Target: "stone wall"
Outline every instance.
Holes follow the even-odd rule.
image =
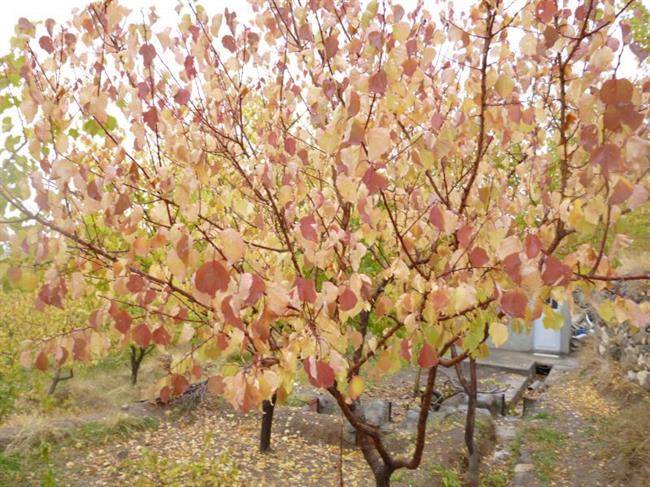
[[[620,365],[622,372],[627,379],[640,385],[647,390],[650,390],[650,316],[644,328],[634,332],[626,325],[608,326],[604,324],[593,308],[586,310],[594,324],[594,329],[598,351],[600,355],[617,361]],[[638,282],[622,283],[614,289],[614,294],[619,294],[638,302],[650,300],[647,283]]]
[[[617,327],[596,326],[597,347],[600,354],[618,361],[624,375],[631,381],[638,383],[647,390],[650,390],[650,324],[636,333],[631,332],[629,326],[621,325]]]

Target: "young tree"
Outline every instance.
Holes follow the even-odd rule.
[[[154,11],[135,16],[116,1],[97,2],[76,13],[68,24],[19,22],[11,56],[6,58],[3,106],[14,111],[13,143],[3,169],[19,176],[4,180],[0,192],[8,213],[39,224],[38,238],[25,239],[20,224],[5,232],[6,241],[17,249],[41,241],[52,262],[40,295],[49,304],[103,287],[106,305],[95,312],[89,324],[60,339],[81,349],[102,341],[107,323],[125,338],[144,335],[161,348],[180,338],[192,346],[176,358],[156,389],[166,401],[204,375],[202,363],[214,362],[219,370],[208,377],[208,388],[245,412],[265,402],[265,413],[290,393],[295,376],[304,369],[311,383],[330,392],[358,434],[360,446],[379,486],[388,485],[395,469],[416,468],[421,462],[437,369],[487,355],[488,336],[497,345],[507,338],[509,324],[520,329],[543,313],[548,326],[557,326],[559,317],[546,303],[549,297],[566,301],[574,288],[600,289],[616,278],[614,255],[625,239],[609,238],[618,216],[648,200],[646,121],[649,85],[642,72],[622,77],[619,71],[631,34],[620,22],[621,8],[608,1],[561,6],[550,0],[511,5],[497,0],[479,2],[464,15],[440,4],[440,19],[419,5],[408,13],[398,3],[312,0],[308,2],[254,0],[254,21],[240,24],[234,12],[213,15],[193,4],[180,11],[178,26],[160,25]],[[414,451],[403,459],[390,451],[376,426],[367,422],[358,404],[363,391],[362,368],[387,375],[410,361],[419,364],[426,376]],[[648,308],[622,299],[602,305],[605,317],[641,324]],[[599,239],[569,250],[567,235]],[[36,365],[52,352],[36,350]],[[144,310],[134,324],[133,306]]]

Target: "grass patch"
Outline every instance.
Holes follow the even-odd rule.
[[[92,421],[64,432],[55,432],[41,428],[29,433],[18,441],[14,442],[5,452],[0,453],[0,486],[19,485],[31,485],[52,486],[61,485],[56,482],[57,474],[51,456],[60,448],[73,446],[77,448],[93,448],[117,437],[127,437],[144,430],[158,427],[158,421],[151,417],[135,417],[120,415],[116,415],[104,421]]]
[[[532,459],[535,466],[535,473],[539,481],[545,485],[550,485],[554,473],[557,469],[557,464],[560,459],[560,450],[564,445],[566,440],[561,432],[542,424],[536,424],[527,424],[523,430],[523,435],[518,435],[517,442],[517,452],[513,451],[513,455],[519,455],[522,439],[528,445],[532,446]]]
[[[506,487],[509,481],[509,477],[507,473],[500,471],[487,473],[483,479],[481,485],[488,487]]]
[[[549,412],[545,411],[541,411],[530,416],[525,417],[526,420],[552,420],[557,419],[555,415]]]
[[[443,487],[461,487],[461,481],[458,472],[454,469],[441,464],[435,464],[430,467],[432,472],[439,477],[440,482]]]
[[[230,486],[238,481],[240,473],[234,462],[227,451],[221,454],[218,458],[203,456],[196,458],[170,459],[150,450],[144,450],[139,459],[134,461],[124,462],[122,466],[129,476],[131,484],[141,487],[153,487],[163,485],[173,487],[179,487],[191,485]]]

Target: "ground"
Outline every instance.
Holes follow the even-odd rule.
[[[650,429],[650,395],[639,387],[623,379],[615,365],[598,358],[590,348],[583,350],[578,368],[554,373],[548,381],[548,388],[539,395],[531,413],[518,422],[515,434],[508,445],[512,455],[506,460],[494,461],[484,468],[486,476],[491,472],[507,472],[509,479],[520,477],[513,485],[529,487],[566,486],[640,487],[650,485],[650,445],[647,434]],[[522,471],[515,475],[517,469]]]
[[[358,449],[342,441],[343,424],[339,415],[315,414],[305,404],[317,391],[302,383],[286,405],[278,406],[273,426],[272,451],[264,455],[257,450],[260,413],[255,411],[245,415],[236,413],[223,401],[208,398],[193,409],[186,404],[162,410],[141,404],[124,408],[124,397],[131,401],[142,391],[122,384],[128,380],[128,369],[117,359],[79,375],[76,381],[62,384],[56,396],[39,405],[32,398],[18,405],[33,408],[30,415],[14,413],[6,423],[18,429],[18,441],[0,456],[0,486],[99,486],[103,485],[172,486],[197,485],[278,485],[301,486],[340,485],[341,475],[348,486],[373,486],[372,477]],[[650,445],[644,433],[650,430],[650,400],[648,394],[621,379],[613,365],[595,361],[594,354],[585,353],[577,369],[553,372],[547,389],[540,393],[533,413],[522,419],[520,407],[510,417],[497,420],[497,438],[500,423],[514,424],[513,435],[491,453],[493,434],[485,413],[478,429],[483,445],[482,486],[503,487],[516,480],[515,470],[522,464],[532,466],[524,486],[649,486]],[[397,471],[393,477],[393,486],[460,486],[464,454],[462,414],[457,413],[431,422],[423,463],[417,471]],[[404,419],[407,409],[418,405],[412,394],[416,370],[407,368],[381,381],[367,377],[367,394],[370,398],[389,399],[395,404],[393,419],[396,426]],[[494,367],[479,368],[480,388],[484,391],[509,391],[512,372],[495,373]],[[395,427],[388,440],[392,450],[401,454],[409,454],[413,438],[412,430]],[[438,386],[448,392],[455,388],[454,381],[441,374]],[[144,383],[157,367],[153,359],[143,370]]]

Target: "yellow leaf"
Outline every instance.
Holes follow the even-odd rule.
[[[428,150],[424,149],[420,149],[419,152],[420,161],[425,169],[432,169],[434,166],[434,156],[432,152]]]
[[[505,343],[508,337],[508,330],[507,326],[499,322],[494,322],[490,324],[489,331],[490,336],[495,346],[499,347]]]
[[[390,147],[390,135],[389,130],[385,128],[376,127],[368,130],[368,156],[371,161],[375,161],[388,151]]]
[[[229,262],[235,262],[244,256],[244,242],[239,232],[233,229],[224,229],[220,234],[223,244],[222,250]]]
[[[545,328],[554,330],[559,331],[562,327],[564,323],[564,318],[562,314],[555,311],[549,306],[545,305],[543,308],[543,324]]]
[[[506,98],[512,93],[514,86],[514,82],[511,77],[502,74],[498,78],[496,82],[495,87],[497,91],[502,98]]]
[[[365,386],[363,379],[359,376],[355,376],[349,383],[349,388],[348,393],[350,398],[355,399],[359,397],[363,393]]]
[[[609,324],[614,320],[615,316],[615,309],[613,304],[610,300],[605,300],[599,305],[598,309],[598,313],[603,320]]]

